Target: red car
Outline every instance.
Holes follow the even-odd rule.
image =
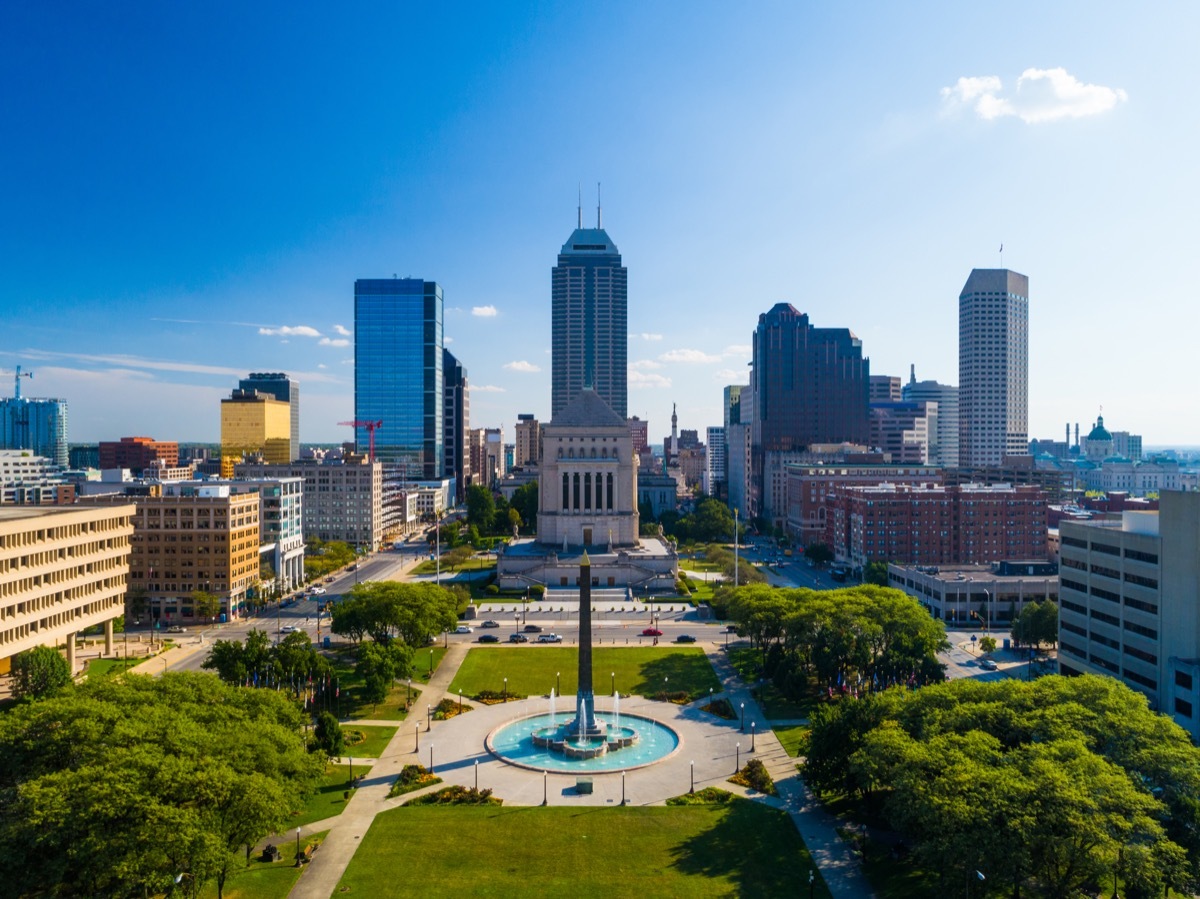
[[[652,627],[648,627],[641,632],[642,636],[653,637],[657,637],[662,636],[662,631]]]

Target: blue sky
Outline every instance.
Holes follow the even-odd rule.
[[[73,442],[145,434],[162,439],[216,440],[220,401],[247,371],[288,371],[303,384],[302,440],[349,439],[336,422],[352,417],[353,279],[400,274],[440,281],[446,294],[446,333],[472,381],[472,425],[511,428],[519,411],[549,417],[550,268],[574,224],[577,184],[584,183],[585,220],[594,220],[595,182],[603,182],[604,223],[630,270],[630,412],[649,419],[654,443],[667,432],[672,401],[687,429],[719,424],[722,385],[743,382],[757,315],[786,300],[822,327],[849,327],[861,338],[873,372],[957,382],[957,296],[971,268],[1007,265],[1031,277],[1031,436],[1061,437],[1065,422],[1090,422],[1102,405],[1108,427],[1142,433],[1149,444],[1200,444],[1200,411],[1191,363],[1198,311],[1187,263],[1197,244],[1197,9],[1180,3],[1143,9],[1116,4],[757,4],[681,3],[398,5],[44,3],[0,6],[0,372],[20,364],[36,373],[23,392],[68,399]]]

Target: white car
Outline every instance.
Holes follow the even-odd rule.
[[[326,588],[318,586],[312,588],[310,592],[314,595],[321,595],[327,592]]]
[[[280,628],[279,633],[284,634],[289,634],[298,632],[302,629],[296,626],[288,625]]]
[[[545,643],[561,643],[563,640],[562,636],[554,633],[543,633],[538,636],[538,642]]]
[[[473,633],[473,628],[467,625],[459,625],[454,632],[457,634],[469,634]]]

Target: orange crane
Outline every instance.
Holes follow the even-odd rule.
[[[375,430],[383,425],[383,421],[365,421],[356,420],[352,421],[339,422],[338,426],[348,426],[356,428],[366,428],[369,436],[369,460],[372,464],[375,460],[374,454],[375,438]]]

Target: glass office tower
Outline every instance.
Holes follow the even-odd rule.
[[[403,469],[406,477],[417,479],[440,479],[444,472],[443,292],[439,284],[418,279],[360,279],[355,282],[355,420],[383,422],[375,431],[375,459]],[[366,427],[356,428],[356,450],[366,454],[369,440]]]

